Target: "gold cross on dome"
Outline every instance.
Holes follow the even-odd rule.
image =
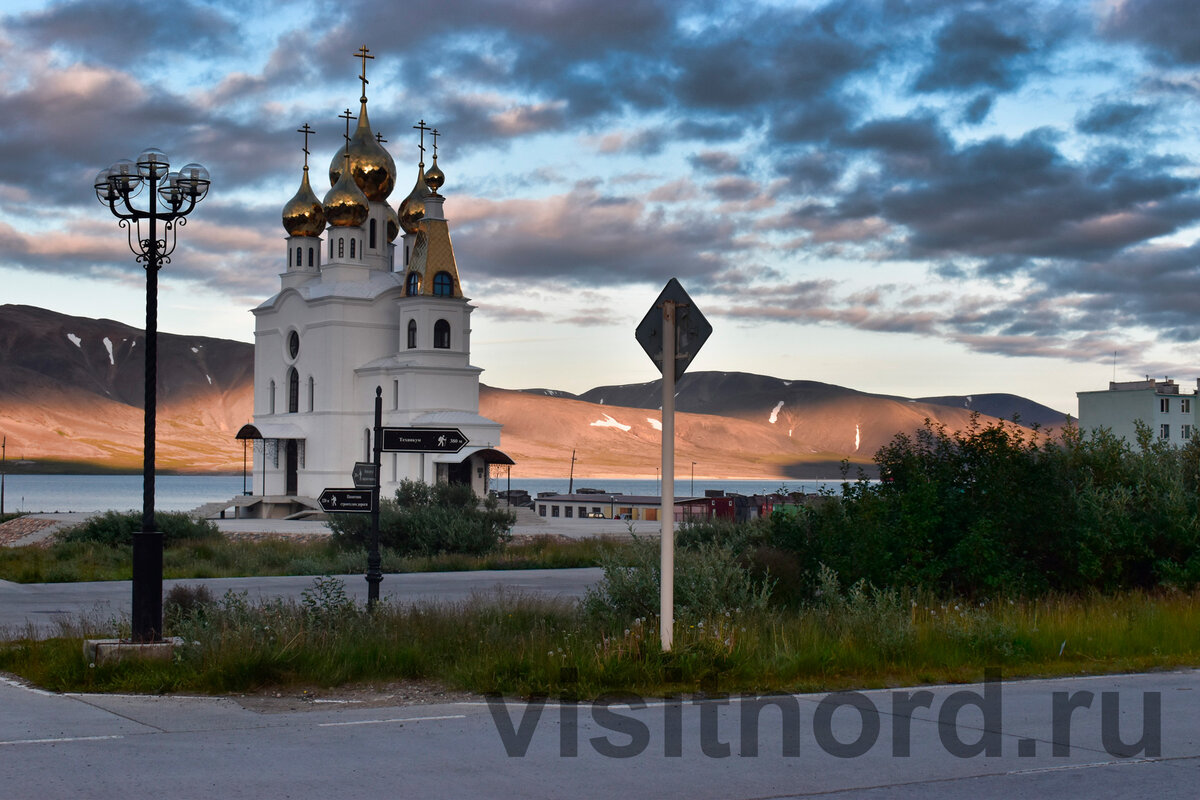
[[[438,130],[435,127],[432,131],[433,143],[434,155],[435,161],[437,156],[437,139],[440,134]]]
[[[315,135],[315,130],[312,129],[306,121],[302,128],[295,131],[304,134],[304,142],[303,151],[305,155],[304,168],[306,171],[308,168],[308,157],[310,153],[308,146],[308,139],[310,135]]]
[[[421,163],[423,164],[423,157],[425,149],[424,146],[424,132],[428,130],[433,130],[428,126],[426,124],[422,118],[417,125],[412,127],[421,131],[420,138]]]
[[[349,156],[350,132],[349,134],[350,121],[356,119],[351,113],[348,107],[343,114],[338,117],[346,120],[344,139],[346,143],[345,147],[347,159]]]
[[[382,134],[377,132],[376,134],[377,143],[381,144],[388,142],[382,135]]]
[[[369,55],[369,50],[365,44],[360,47],[359,51],[354,54],[355,57],[361,59],[362,63],[360,78],[362,85],[362,101],[366,101],[366,86],[369,82],[365,73],[367,60],[376,58],[372,55]]]

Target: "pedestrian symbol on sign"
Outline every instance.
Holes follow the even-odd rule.
[[[446,435],[442,435],[438,437],[438,447],[445,447],[446,443]]]

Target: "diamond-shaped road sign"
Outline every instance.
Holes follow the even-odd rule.
[[[636,329],[635,337],[659,369],[663,372],[663,319],[662,308],[664,301],[674,301],[676,305],[675,329],[676,333],[676,347],[675,380],[680,379],[699,350],[712,332],[712,327],[691,299],[677,279],[672,277]]]
[[[332,488],[325,488],[318,500],[322,509],[327,512],[346,513],[370,513],[373,507],[372,500],[372,491],[368,489]]]

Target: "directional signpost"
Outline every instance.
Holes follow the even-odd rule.
[[[675,384],[712,332],[711,326],[676,279],[672,278],[636,329],[635,337],[662,373],[662,439],[661,562],[660,613],[662,650],[670,651],[673,641],[674,519],[674,426]]]
[[[382,427],[382,452],[458,453],[470,442],[458,428],[426,428],[404,427]]]
[[[356,462],[352,472],[352,479],[357,489],[373,489],[378,483],[379,466],[371,462]]]
[[[326,488],[317,500],[324,511],[334,513],[371,513],[373,509],[371,489],[353,488]]]

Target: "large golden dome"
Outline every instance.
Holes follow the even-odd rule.
[[[399,206],[398,213],[401,226],[406,233],[414,233],[418,230],[420,221],[425,215],[426,209],[424,200],[431,193],[425,182],[424,171],[424,163],[418,165],[418,174],[417,181],[412,191]]]
[[[355,182],[370,201],[385,202],[395,186],[396,170],[394,160],[376,139],[370,127],[365,99],[361,103],[357,127],[349,143],[350,170]],[[329,173],[331,185],[337,183],[346,162],[340,149],[331,162]]]
[[[324,208],[326,219],[332,227],[355,227],[361,225],[369,216],[369,202],[367,197],[350,176],[350,172],[343,172],[324,198]]]
[[[311,188],[308,177],[307,165],[304,169],[301,185],[295,196],[286,203],[282,211],[282,222],[285,229],[290,236],[316,237],[321,235],[326,225],[326,217],[324,208]]]

